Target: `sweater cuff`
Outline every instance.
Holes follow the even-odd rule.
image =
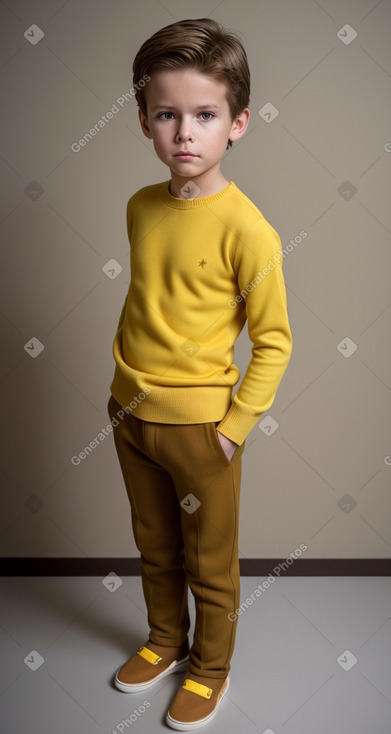
[[[245,440],[247,436],[260,418],[261,414],[251,415],[244,413],[242,409],[234,403],[233,403],[225,416],[216,427],[218,431],[236,443],[240,446]]]

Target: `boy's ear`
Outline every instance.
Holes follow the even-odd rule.
[[[231,130],[229,138],[232,142],[236,141],[242,137],[246,130],[248,125],[250,116],[250,112],[249,108],[245,108],[235,119],[232,124]]]
[[[146,137],[150,139],[152,139],[152,135],[149,128],[147,118],[144,114],[140,108],[139,108],[138,112],[140,124],[143,132]]]

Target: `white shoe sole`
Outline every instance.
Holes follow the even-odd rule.
[[[166,676],[173,673],[182,672],[187,669],[188,665],[189,655],[187,657],[179,661],[174,661],[161,673],[149,681],[143,683],[127,684],[121,681],[118,677],[118,675],[121,669],[118,670],[115,676],[114,682],[116,687],[121,691],[127,693],[136,693],[144,690],[152,686],[162,679]]]
[[[214,710],[206,717],[197,721],[191,722],[182,722],[172,718],[168,711],[166,717],[166,723],[172,728],[176,730],[183,731],[189,731],[201,728],[205,725],[210,723],[216,714],[220,704],[224,697],[229,687],[229,678],[228,676],[226,687],[219,700]]]

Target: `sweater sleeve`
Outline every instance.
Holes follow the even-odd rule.
[[[122,341],[122,333],[129,294],[129,289],[124,300],[118,323],[115,337],[112,348],[114,359],[121,358],[120,353]],[[126,211],[126,227],[129,243],[131,242],[132,224],[133,219],[132,210],[133,196],[128,201]]]
[[[230,408],[217,427],[220,432],[238,444],[241,445],[260,417],[272,405],[279,385],[289,362],[292,350],[292,336],[288,318],[286,293],[282,267],[283,258],[280,239],[277,233],[265,219],[261,218],[239,242],[236,249],[233,263],[238,285],[238,289],[245,301],[249,337],[252,343],[251,358],[238,390],[232,399]]]

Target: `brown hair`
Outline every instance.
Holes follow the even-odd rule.
[[[246,53],[241,42],[232,31],[227,30],[214,20],[207,18],[201,19],[186,19],[169,25],[159,30],[143,43],[134,60],[133,67],[133,84],[136,90],[137,103],[143,114],[147,114],[144,84],[140,85],[140,80],[152,75],[154,71],[182,69],[186,66],[226,84],[228,100],[232,121],[248,106],[250,95],[250,73]],[[228,140],[228,147],[232,147],[232,142]]]

